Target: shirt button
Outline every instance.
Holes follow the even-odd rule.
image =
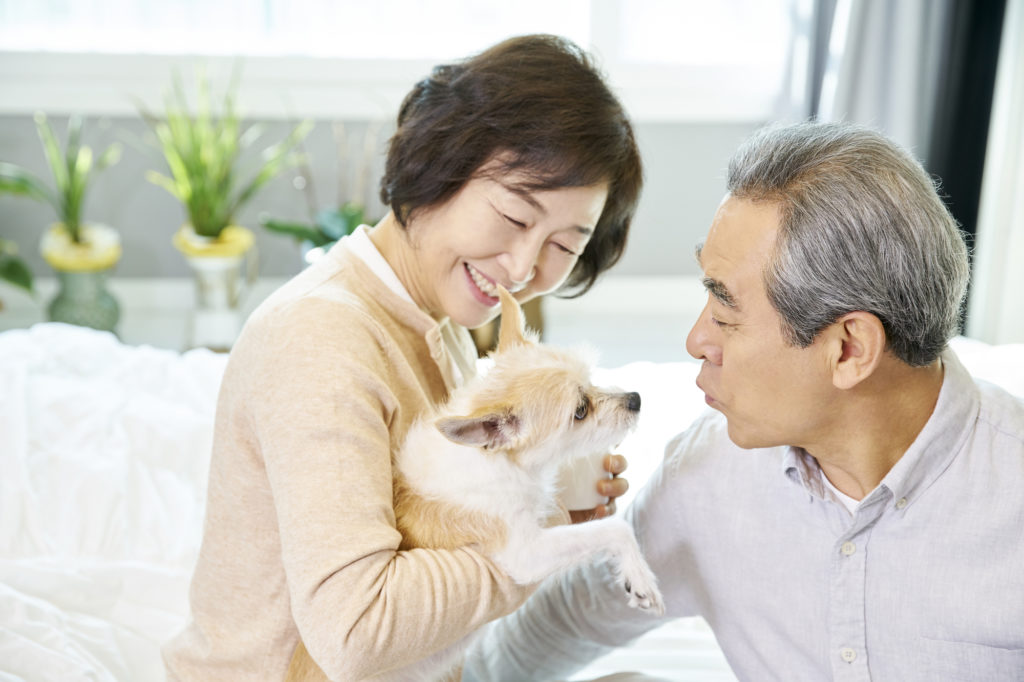
[[[856,659],[857,655],[855,651],[851,648],[844,648],[840,650],[840,656],[842,660],[848,663],[852,663]]]
[[[848,556],[853,555],[856,551],[856,544],[850,541],[848,541],[843,543],[841,547],[841,551],[843,555]]]
[[[904,496],[904,498],[900,498],[895,504],[895,507],[899,510],[900,510],[904,509],[907,505],[907,500]]]

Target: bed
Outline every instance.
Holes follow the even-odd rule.
[[[227,357],[206,350],[174,351],[122,344],[112,334],[60,324],[47,323],[0,333],[0,681],[163,681],[159,645],[182,626],[187,616],[187,589],[201,534],[206,475],[216,394]],[[691,362],[639,363],[598,370],[598,380],[640,392],[644,399],[640,427],[620,448],[630,461],[629,477],[635,492],[657,465],[663,444],[706,408],[693,382],[699,366]],[[639,670],[670,680],[734,680],[706,624],[696,619],[673,622],[599,661],[573,679],[595,677],[616,670]],[[973,374],[1024,396],[1024,345],[992,346],[960,337],[953,344]]]

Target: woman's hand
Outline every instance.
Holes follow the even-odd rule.
[[[612,478],[599,480],[596,484],[598,492],[610,499],[606,504],[599,505],[590,510],[574,510],[569,512],[573,524],[602,518],[613,515],[616,510],[615,499],[623,495],[629,488],[628,480],[619,476],[627,468],[628,464],[624,456],[610,454],[605,457],[603,461],[604,470],[612,474]]]

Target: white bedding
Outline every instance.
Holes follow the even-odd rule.
[[[182,625],[186,611],[186,590],[200,535],[215,397],[226,358],[202,349],[185,353],[121,345],[112,335],[56,323],[0,333],[0,616],[0,680],[119,680],[140,682],[164,679],[158,644]]]
[[[226,357],[200,349],[183,353],[120,344],[111,334],[58,324],[39,324],[30,329],[0,332],[0,681],[163,681],[159,644],[182,626],[187,614],[187,585],[199,543],[215,398]],[[657,465],[664,443],[705,408],[694,383],[696,363],[673,363],[637,363],[597,372],[596,380],[640,392],[644,400],[640,427],[619,449],[630,459],[629,475],[634,493]],[[699,620],[671,624],[592,666],[586,673],[595,675],[617,669],[641,669],[673,680],[728,680],[732,679],[709,631]],[[955,345],[969,370],[1024,396],[1024,345],[993,347],[959,338]]]

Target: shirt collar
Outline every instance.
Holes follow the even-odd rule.
[[[820,468],[816,460],[801,448],[791,446],[784,449],[781,466],[783,473],[792,481],[805,489],[815,497],[824,498],[824,488],[820,478]]]
[[[881,489],[889,491],[900,509],[910,506],[941,474],[963,447],[980,409],[980,399],[975,382],[951,349],[947,349],[941,356],[944,372],[943,381],[933,413],[909,448],[883,479],[877,488],[864,498],[875,497]],[[790,447],[783,452],[781,468],[786,477],[820,499],[826,496],[819,463],[802,448]]]
[[[362,260],[381,281],[400,297],[409,302],[414,303],[413,299],[395,273],[393,269],[373,243],[369,236],[367,225],[360,225],[349,235],[343,238],[346,243],[347,248]]]
[[[901,508],[911,505],[942,473],[963,448],[980,410],[980,396],[974,381],[952,350],[947,349],[941,356],[944,372],[943,382],[933,413],[918,436],[906,452],[883,479],[880,485],[889,489]]]

